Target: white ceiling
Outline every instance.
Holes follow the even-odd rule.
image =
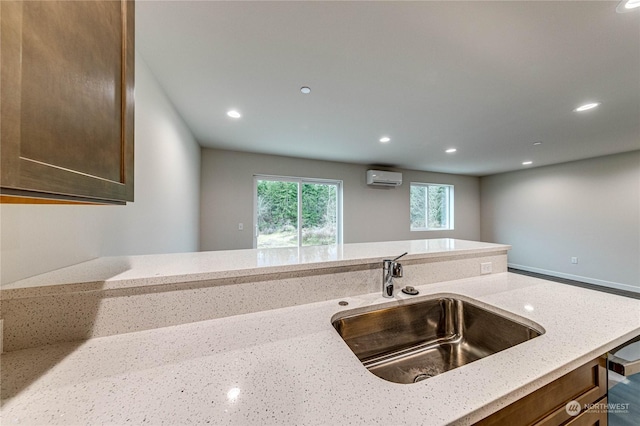
[[[640,149],[640,9],[624,14],[616,13],[616,1],[431,2],[315,2],[139,1],[136,5],[136,46],[202,146],[215,148],[481,176],[523,168],[522,161],[533,160],[533,167]],[[572,111],[580,104],[594,100],[603,103],[598,109],[579,114]],[[225,114],[233,107],[244,115],[235,121]],[[377,140],[386,134],[393,139],[384,145]],[[310,86],[311,95],[300,94],[301,86]],[[445,154],[445,148],[456,147],[456,154]]]

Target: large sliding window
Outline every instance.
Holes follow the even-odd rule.
[[[280,177],[255,175],[254,180],[254,248],[291,247],[339,244],[342,238],[341,215],[341,181],[304,178]]]

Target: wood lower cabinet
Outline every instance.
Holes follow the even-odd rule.
[[[606,403],[607,386],[606,373],[606,358],[599,357],[570,372],[545,386],[513,403],[490,416],[476,423],[480,426],[497,425],[525,425],[548,426],[568,425],[577,426],[607,426]],[[566,409],[567,404],[572,401],[576,401],[582,411],[577,415],[570,415]]]
[[[133,200],[134,136],[134,1],[8,1],[4,0],[0,2],[1,82],[0,124],[1,158],[0,184],[3,197],[31,197],[120,203]]]
[[[607,396],[598,401],[598,405],[583,412],[579,415],[567,423],[565,424],[568,426],[607,426],[607,411],[602,408],[607,406],[608,401]]]

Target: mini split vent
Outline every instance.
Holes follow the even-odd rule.
[[[395,187],[402,185],[402,173],[376,170],[367,170],[367,185]]]

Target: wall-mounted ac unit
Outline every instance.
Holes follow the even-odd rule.
[[[402,173],[376,170],[367,170],[367,185],[389,186],[394,187],[402,185]]]

